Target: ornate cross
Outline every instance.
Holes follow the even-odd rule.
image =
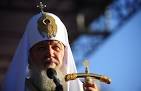
[[[110,84],[111,83],[111,79],[109,77],[102,75],[91,73],[90,74],[88,69],[89,65],[89,61],[88,60],[84,60],[83,63],[83,64],[85,67],[85,73],[73,73],[65,75],[65,81],[74,80],[77,78],[85,78],[85,82],[83,83],[91,83],[92,81],[92,79],[96,79],[107,84]]]
[[[86,74],[89,73],[88,66],[89,68],[89,64],[88,60],[84,60],[83,63],[83,64],[85,68],[85,72]]]
[[[40,8],[42,13],[44,12],[43,9],[47,6],[45,5],[44,5],[41,1],[39,5],[36,6],[39,8]]]

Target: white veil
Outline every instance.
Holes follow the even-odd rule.
[[[48,15],[53,17],[54,18],[57,25],[57,33],[55,37],[49,39],[45,37],[44,39],[40,34],[37,28],[37,20],[43,15],[40,13],[31,18],[31,19],[27,25],[26,30],[19,44],[8,71],[5,77],[3,88],[3,91],[24,91],[25,87],[25,78],[27,77],[28,71],[28,51],[32,46],[40,41],[47,40],[58,40],[62,42],[66,46],[65,51],[65,57],[64,59],[66,63],[63,64],[67,67],[66,74],[71,73],[77,73],[76,68],[73,56],[71,50],[68,40],[68,38],[67,31],[65,26],[59,18],[55,15],[51,13],[45,13]],[[68,90],[66,91],[83,91],[82,83],[78,80],[68,81]]]

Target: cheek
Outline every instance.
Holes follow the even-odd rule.
[[[33,60],[37,60],[40,56],[38,54],[35,54],[31,55],[31,56]]]
[[[32,54],[31,57],[31,63],[37,64],[41,64],[42,56],[38,54]]]
[[[58,58],[62,64],[64,57],[64,52],[62,52],[58,54]]]

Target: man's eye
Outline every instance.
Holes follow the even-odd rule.
[[[61,47],[59,46],[55,46],[52,48],[58,51],[61,50]]]
[[[45,50],[45,47],[39,47],[36,49],[40,50],[38,51]]]

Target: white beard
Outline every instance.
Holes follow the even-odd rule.
[[[46,70],[40,70],[39,68],[35,67],[33,69],[33,66],[31,70],[30,68],[31,73],[31,77],[30,77],[33,83],[36,87],[37,88],[41,91],[55,91],[55,88],[56,86],[52,79],[48,78],[48,76],[46,74]],[[58,79],[59,77],[60,82],[63,86],[64,91],[67,91],[67,86],[64,80],[64,76],[60,70],[56,70],[57,74]]]

